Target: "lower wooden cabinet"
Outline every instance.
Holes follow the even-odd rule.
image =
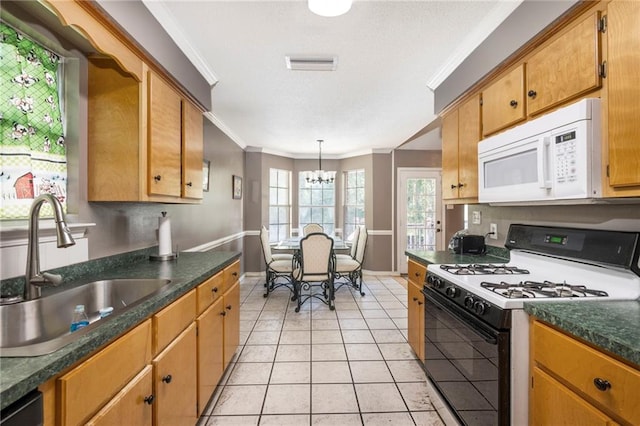
[[[223,374],[225,368],[224,359],[224,341],[223,337],[224,333],[224,322],[225,318],[224,311],[223,298],[218,298],[203,314],[198,317],[196,321],[198,330],[197,343],[198,389],[198,415],[202,414],[208,402]]]
[[[424,266],[410,260],[408,266],[409,277],[408,282],[408,343],[420,360],[424,362],[425,352],[425,330],[424,317],[425,313],[424,297],[422,291],[426,269]]]
[[[155,400],[153,405],[154,419],[154,424],[158,426],[163,425],[194,425],[197,420],[197,370],[196,339],[196,325],[193,323],[183,332],[164,350],[152,361]]]

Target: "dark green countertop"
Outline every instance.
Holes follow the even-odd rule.
[[[590,301],[568,302],[524,302],[524,309],[527,313],[597,346],[630,362],[640,366],[640,301]]]
[[[106,321],[74,342],[50,354],[34,357],[0,357],[0,410],[57,374],[118,337],[202,282],[239,258],[240,252],[209,251],[196,253],[181,253],[177,260],[166,262],[149,261],[147,256],[133,263],[121,264],[101,269],[96,267],[99,272],[86,271],[74,281],[64,284],[64,287],[78,285],[98,279],[121,278],[164,278],[172,280],[172,284],[164,291],[148,299],[129,311]],[[96,261],[91,261],[86,264],[95,265]]]
[[[489,246],[487,254],[482,255],[462,254],[456,254],[450,251],[430,251],[408,250],[404,252],[411,259],[426,266],[430,264],[460,264],[483,263],[507,263],[509,256],[507,250]]]

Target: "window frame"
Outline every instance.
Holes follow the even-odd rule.
[[[315,183],[307,182],[306,177],[311,171],[300,171],[298,175],[298,223],[299,235],[302,235],[302,230],[307,223],[317,223],[323,226],[325,234],[334,234],[336,226],[336,181],[328,183]],[[303,214],[308,208],[310,212],[308,220],[303,218]],[[309,191],[309,197],[303,196],[303,191]],[[307,204],[302,201],[306,199],[312,200]],[[325,203],[328,199],[332,203]],[[319,204],[314,200],[320,200]]]
[[[356,226],[361,225],[365,225],[366,215],[366,193],[365,189],[366,181],[366,177],[365,168],[349,170],[343,171],[343,236],[346,241],[355,230]],[[351,190],[355,191],[355,203],[351,203],[349,194]],[[355,175],[355,186],[350,186],[349,175]],[[361,195],[362,202],[358,204],[358,195],[361,191]],[[357,214],[359,208],[362,212],[361,221]],[[354,214],[349,213],[350,208],[354,210]]]
[[[291,189],[292,183],[292,171],[283,169],[273,168],[269,168],[269,201],[268,220],[269,238],[270,242],[277,242],[291,237],[292,201],[292,193]],[[272,213],[273,208],[282,211],[283,208],[286,216],[284,223],[279,216],[274,219]],[[284,189],[287,199],[285,203],[279,203],[281,194]],[[275,190],[276,196],[276,204],[272,204],[272,192]],[[276,179],[275,186],[272,178],[275,171],[276,175]]]

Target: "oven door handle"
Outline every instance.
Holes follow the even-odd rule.
[[[477,325],[475,321],[466,321],[465,324],[471,328],[481,337],[488,343],[494,345],[498,343],[497,337],[491,335]],[[455,312],[450,308],[423,291],[423,293],[429,300],[431,302],[454,317],[459,318],[461,315]]]

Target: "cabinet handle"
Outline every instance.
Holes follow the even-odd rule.
[[[511,100],[510,102],[510,106],[514,108],[516,108],[518,104],[519,103],[515,100]]]
[[[232,305],[227,305],[226,308],[227,310],[231,310],[232,309]]]
[[[237,272],[233,272],[232,274],[235,278],[236,276],[237,278],[238,274]]]
[[[167,384],[171,383],[172,379],[172,377],[171,375],[167,375],[161,378],[162,382],[167,383]]]
[[[224,311],[223,311],[219,314],[222,316],[226,316],[226,312]]]
[[[416,302],[418,303],[418,306],[422,305],[424,303],[420,301]]]
[[[188,182],[187,184],[186,182],[186,186],[192,187],[193,186],[192,182]]]
[[[528,92],[528,96],[533,99],[534,98],[537,96],[537,92],[534,90],[529,90]]]
[[[149,405],[153,404],[155,398],[154,395],[149,395],[143,399],[144,402]]]
[[[413,297],[413,301],[415,302],[419,300],[418,299],[417,297]]]
[[[451,189],[456,189],[457,187],[457,185],[453,184],[451,184]]]
[[[216,287],[215,286],[212,290],[212,292],[217,293],[218,292],[218,288]]]
[[[157,175],[152,178],[157,182],[159,182],[161,179],[161,175]]]
[[[416,277],[420,277],[420,273],[419,272],[415,272],[414,274]]]
[[[465,186],[465,184],[461,183],[460,183],[456,186],[459,188],[461,188]]]
[[[597,389],[604,392],[611,388],[611,384],[608,380],[599,378],[595,378],[593,381],[594,384]]]

